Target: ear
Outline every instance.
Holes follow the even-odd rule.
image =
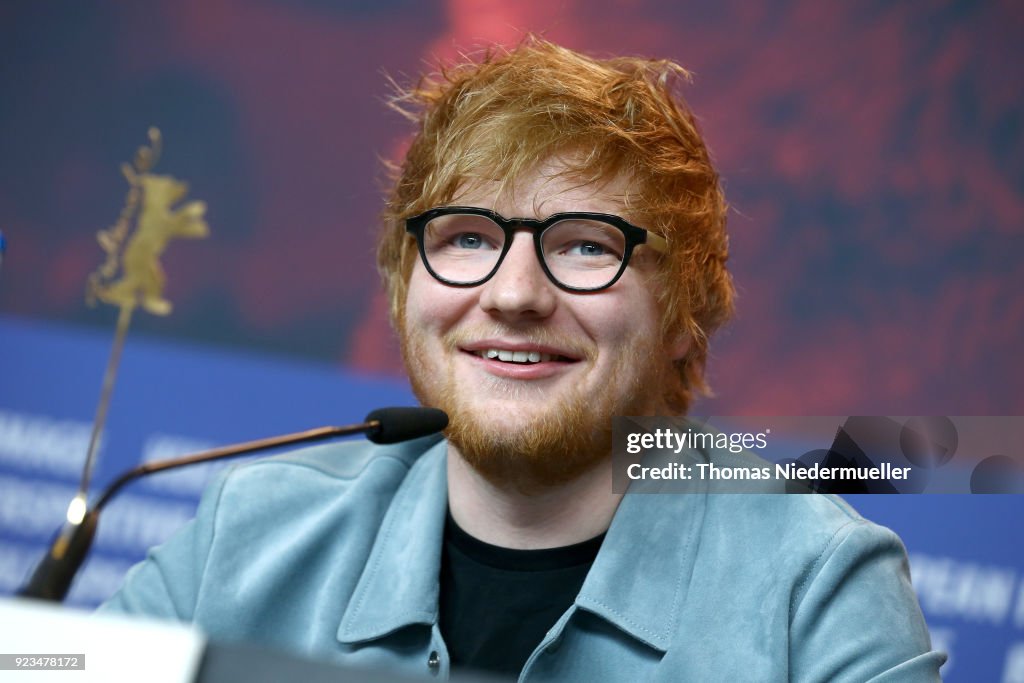
[[[674,362],[682,359],[688,352],[691,345],[690,336],[680,329],[672,333],[666,341],[666,350],[669,359]]]

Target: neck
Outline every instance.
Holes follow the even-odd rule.
[[[502,547],[520,549],[536,549],[566,546],[585,541],[607,531],[622,495],[612,493],[612,470],[610,457],[568,483],[524,493],[513,486],[501,486],[487,480],[468,464],[450,443],[448,449],[448,473],[449,505],[453,518],[462,529],[479,540]]]

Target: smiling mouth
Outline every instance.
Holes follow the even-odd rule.
[[[573,359],[557,354],[544,353],[536,351],[513,351],[501,349],[487,349],[471,352],[477,356],[486,359],[518,364],[534,364],[544,362],[573,362]]]

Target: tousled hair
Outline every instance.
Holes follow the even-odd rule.
[[[690,74],[672,61],[635,58],[595,59],[532,36],[511,50],[493,48],[478,58],[447,66],[408,89],[398,88],[389,105],[419,126],[402,164],[393,168],[394,182],[384,212],[376,259],[390,300],[392,321],[401,329],[409,279],[417,254],[415,239],[404,231],[404,219],[453,200],[457,193],[484,181],[497,180],[503,192],[556,155],[581,185],[600,184],[624,173],[631,191],[623,198],[624,214],[632,221],[665,237],[670,247],[652,280],[661,312],[661,328],[666,340],[685,334],[689,341],[688,352],[674,363],[678,381],[668,383],[666,406],[679,413],[687,412],[695,393],[710,393],[704,377],[709,336],[733,314],[734,286],[725,265],[727,258],[726,205],[719,179],[693,115],[676,91]]]

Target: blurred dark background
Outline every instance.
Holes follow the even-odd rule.
[[[492,42],[513,43],[527,30],[595,55],[634,54],[675,59],[695,73],[686,96],[699,116],[724,177],[731,206],[732,263],[740,293],[738,318],[715,343],[710,377],[719,397],[698,407],[703,413],[820,414],[1011,414],[1024,412],[1024,362],[1019,351],[1024,323],[1024,137],[1023,122],[1024,6],[1014,2],[821,2],[807,1],[680,3],[651,0],[496,2],[184,0],[146,3],[9,1],[0,5],[0,227],[10,244],[0,280],[0,312],[110,329],[115,312],[83,305],[83,282],[102,259],[94,234],[114,222],[127,188],[118,171],[155,124],[162,129],[167,149],[157,169],[190,180],[192,197],[208,201],[212,236],[203,242],[173,242],[165,257],[174,312],[170,317],[136,316],[132,332],[307,357],[362,371],[401,374],[371,259],[384,179],[381,159],[396,156],[410,132],[405,122],[385,108],[386,74],[406,82],[442,58]]]

